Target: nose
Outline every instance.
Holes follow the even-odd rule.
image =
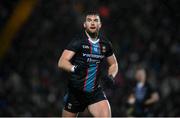
[[[94,21],[93,22],[92,20],[91,25],[94,25]]]

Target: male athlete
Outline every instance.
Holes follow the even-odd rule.
[[[59,60],[58,64],[59,68],[60,68],[71,73],[71,77],[68,84],[68,91],[64,98],[64,108],[62,114],[63,117],[76,117],[79,112],[83,112],[87,108],[92,115],[96,117],[111,117],[111,111],[109,103],[105,95],[100,86],[99,81],[100,77],[99,70],[104,68],[99,67],[104,59],[107,59],[108,65],[109,63],[108,71],[107,75],[103,79],[108,81],[108,82],[112,83],[113,79],[116,75],[118,70],[118,65],[114,54],[112,48],[111,43],[99,34],[99,31],[101,27],[101,23],[99,14],[95,12],[88,12],[85,16],[84,26],[85,30],[81,35],[73,39],[63,52]]]
[[[134,113],[131,114],[134,116],[139,117],[143,117],[152,116],[153,114],[152,110],[151,112],[151,108],[159,99],[159,95],[157,91],[151,86],[147,80],[146,74],[146,70],[142,67],[138,67],[136,70],[135,76],[136,82],[137,80],[136,86],[135,86],[132,94],[130,95],[129,100],[130,102],[131,100],[131,104],[134,104]]]

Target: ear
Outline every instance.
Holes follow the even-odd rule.
[[[100,29],[102,25],[102,24],[100,21],[99,26]]]
[[[86,24],[85,21],[83,25],[84,27],[85,28],[86,28]]]

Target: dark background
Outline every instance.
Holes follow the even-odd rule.
[[[154,105],[153,109],[156,116],[180,116],[180,45],[179,41],[180,33],[180,0],[118,0],[114,1],[108,0],[27,0],[0,0],[0,57],[0,116],[60,116],[62,108],[63,96],[65,92],[67,80],[66,74],[58,69],[57,64],[59,58],[63,50],[75,34],[82,31],[82,14],[88,10],[96,7],[101,16],[103,25],[102,29],[102,33],[106,35],[112,43],[119,65],[119,71],[113,88],[105,88],[106,93],[111,104],[113,116],[127,116],[128,109],[126,106],[128,91],[132,88],[130,83],[134,80],[134,69],[139,64],[144,65],[148,70],[149,80],[152,85],[156,87],[160,95],[160,101]],[[22,17],[21,12],[14,14],[19,3],[29,3],[33,1],[32,9],[24,22],[19,22]],[[21,24],[18,28],[14,28],[16,23]],[[25,10],[22,7],[21,11],[26,14]],[[81,115],[89,115],[86,112]],[[20,17],[13,18],[18,15]],[[14,22],[9,22],[11,20]]]

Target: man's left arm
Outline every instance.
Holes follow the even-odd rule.
[[[115,77],[118,71],[118,65],[115,55],[114,54],[111,56],[107,57],[107,61],[109,65],[108,72],[108,76],[112,76],[112,78],[116,78]]]
[[[158,101],[159,99],[159,94],[157,92],[153,92],[150,97],[150,98],[145,101],[145,105],[149,105],[154,103]]]

